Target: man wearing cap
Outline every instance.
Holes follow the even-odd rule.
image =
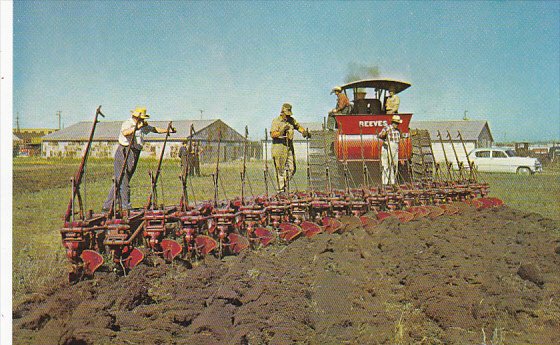
[[[190,174],[189,173],[189,166],[188,155],[190,150],[188,146],[187,147],[188,143],[185,139],[182,144],[181,148],[179,150],[179,154],[178,154],[181,160],[181,166],[182,176],[185,177]]]
[[[293,144],[294,129],[300,131],[305,138],[310,138],[309,132],[298,123],[292,116],[292,106],[287,103],[283,103],[280,115],[272,121],[270,133],[273,142],[272,149],[272,156],[275,166],[278,185],[278,192],[285,192],[286,182],[296,171],[295,156]]]
[[[398,126],[402,121],[399,115],[394,115],[391,120],[391,124],[384,127],[381,131],[378,136],[383,142],[381,153],[382,177],[382,183],[385,185],[391,184],[392,185],[396,183],[396,177],[398,169],[398,158],[400,135],[400,131],[398,130]]]
[[[334,115],[348,115],[351,111],[351,105],[349,100],[345,93],[342,92],[342,87],[336,86],[331,90],[331,94],[335,93],[337,97],[337,102],[336,107],[332,109],[329,113],[327,124],[327,128],[333,130],[336,126],[336,121]]]
[[[395,93],[394,89],[390,89],[389,92],[389,98],[388,96],[385,102],[385,106],[386,114],[397,114],[400,103],[400,99],[399,98]]]
[[[144,136],[149,133],[158,133],[160,134],[167,133],[167,129],[160,128],[149,125],[146,120],[150,117],[147,113],[147,108],[138,107],[133,111],[131,111],[131,118],[123,122],[118,138],[119,144],[115,153],[114,164],[114,178],[117,183],[125,162],[126,153],[130,146],[130,151],[123,174],[120,186],[120,196],[122,208],[126,210],[131,208],[130,199],[130,188],[129,183],[135,171],[144,142]],[[115,192],[113,183],[110,190],[107,198],[103,205],[103,210],[108,211],[112,205]],[[175,128],[171,128],[170,133],[176,133]],[[132,145],[129,145],[132,140]]]

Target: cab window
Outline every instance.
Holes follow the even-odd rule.
[[[492,154],[493,158],[506,158],[508,157],[505,152],[501,151],[492,151]]]
[[[489,158],[490,156],[490,151],[480,151],[475,153],[476,157],[483,158]]]

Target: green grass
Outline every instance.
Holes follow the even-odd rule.
[[[70,198],[70,179],[79,167],[79,160],[71,160],[16,158],[13,162],[13,294],[15,302],[23,295],[62,277],[67,267],[65,251],[62,246],[59,230],[63,223],[63,216]],[[560,219],[560,169],[547,169],[543,174],[520,176],[509,174],[484,174],[483,178],[490,183],[491,195],[499,197],[512,207],[539,213],[549,218]],[[93,159],[89,161],[81,189],[87,209],[99,211],[111,185],[113,163],[111,159],[97,160]],[[180,169],[178,161],[168,160],[163,163],[158,192],[159,202],[167,205],[178,204],[181,193],[179,177]],[[134,207],[141,207],[146,203],[150,188],[148,171],[156,169],[158,162],[154,159],[142,158],[131,183],[132,203]],[[223,188],[220,186],[220,198],[224,198],[224,188],[228,198],[240,195],[241,186],[240,179],[241,162],[222,163],[220,171]],[[193,177],[192,184],[197,200],[209,199],[213,198],[213,184],[211,175],[215,167],[213,163],[201,166],[203,177]],[[263,173],[263,161],[248,162],[248,176],[254,194],[264,194]],[[296,184],[299,190],[306,187],[305,164],[300,162],[296,178]],[[248,186],[247,195],[251,194]]]

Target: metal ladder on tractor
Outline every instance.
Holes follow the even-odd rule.
[[[412,129],[410,130],[412,149],[412,155],[411,159],[412,167],[411,166],[413,180],[417,181],[420,180],[432,180],[435,173],[435,161],[431,145],[430,135],[428,130]]]
[[[308,188],[313,191],[321,191],[326,192],[332,189],[341,188],[340,175],[336,155],[334,151],[334,143],[337,137],[337,131],[329,131],[323,128],[323,130],[310,131],[311,137],[309,140],[308,167],[309,171],[308,184]]]

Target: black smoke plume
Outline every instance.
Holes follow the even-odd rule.
[[[348,72],[345,79],[346,83],[352,82],[358,80],[373,78],[376,78],[380,76],[380,71],[379,66],[375,65],[369,65],[353,62],[348,63]]]

